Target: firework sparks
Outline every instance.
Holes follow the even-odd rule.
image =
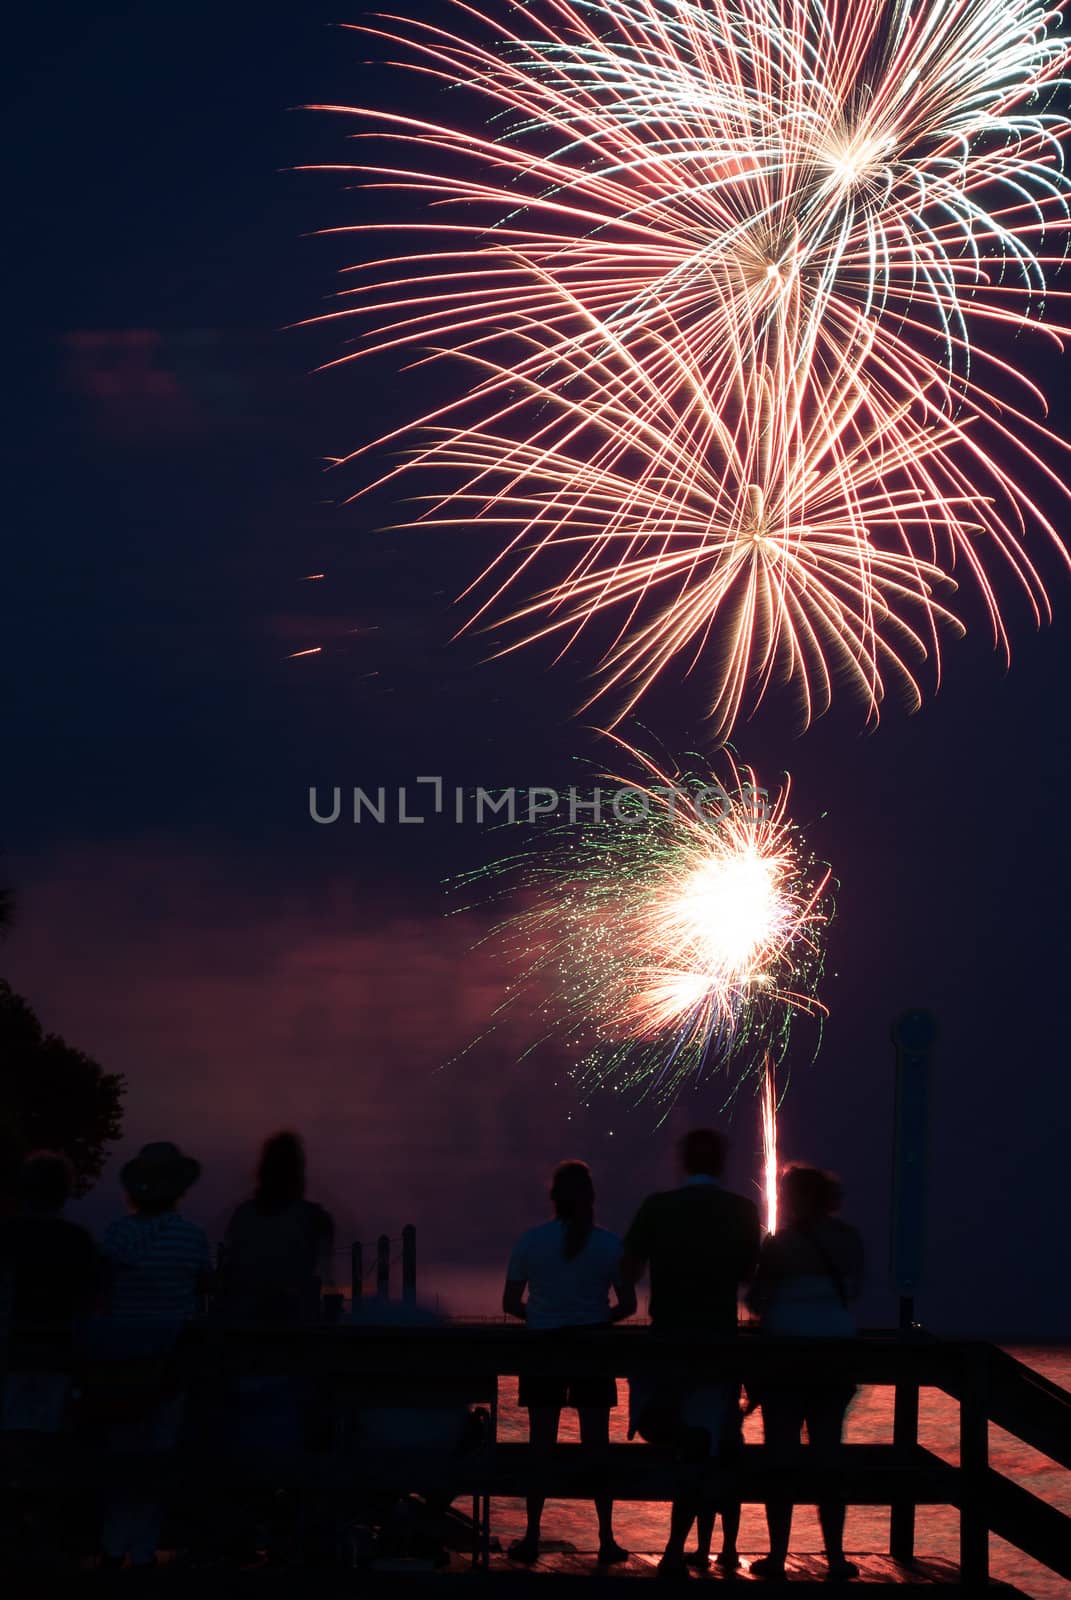
[[[627,351],[579,368],[566,392],[534,379],[519,385],[510,420],[525,442],[484,429],[440,434],[403,469],[433,466],[461,477],[461,485],[418,517],[417,526],[492,524],[508,534],[503,548],[476,585],[475,619],[497,620],[503,597],[518,584],[552,572],[555,581],[506,617],[525,641],[553,636],[565,649],[590,624],[606,615],[616,623],[591,700],[606,696],[617,721],[631,711],[672,660],[702,673],[710,689],[708,709],[717,731],[726,735],[743,709],[758,702],[775,677],[795,684],[804,724],[829,706],[836,676],[853,686],[875,720],[889,682],[915,707],[921,702],[917,664],[929,657],[935,680],[940,671],[940,625],[963,632],[947,603],[956,588],[934,559],[940,548],[973,563],[975,535],[992,524],[987,506],[947,466],[941,453],[948,434],[904,425],[892,440],[876,437],[867,412],[867,386],[856,371],[836,389],[777,388],[774,374],[739,365],[733,410],[695,409],[688,426]]]
[[[757,338],[802,305],[797,351],[826,338],[834,351],[844,329],[823,330],[827,310],[851,322],[885,310],[930,317],[951,362],[973,316],[1019,320],[1044,290],[1048,262],[1032,246],[1066,223],[1066,187],[1060,145],[1066,119],[1038,108],[1039,93],[1061,87],[1069,46],[1054,33],[1061,12],[1032,0],[851,0],[851,4],[737,0],[701,6],[680,0],[553,0],[523,9],[523,33],[503,14],[459,1],[465,31],[456,35],[415,18],[385,16],[363,30],[404,51],[410,69],[447,86],[464,85],[484,98],[501,131],[487,139],[448,125],[345,107],[324,108],[369,118],[421,158],[414,168],[391,164],[355,168],[442,206],[479,206],[482,220],[431,223],[442,249],[372,264],[389,274],[366,293],[386,342],[437,344],[445,334],[486,338],[489,323],[517,327],[544,317],[576,339],[576,301],[624,336],[672,332],[709,357],[725,331],[753,323]]]
[[[412,158],[353,164],[375,184],[399,187],[429,203],[429,216],[410,225],[434,246],[373,262],[334,316],[367,320],[357,354],[393,348],[466,358],[483,369],[474,391],[423,420],[454,425],[459,406],[478,407],[454,436],[461,454],[502,451],[518,387],[573,405],[578,383],[603,392],[598,403],[650,423],[657,394],[661,450],[680,457],[718,420],[765,452],[762,417],[739,387],[746,372],[791,414],[799,396],[813,401],[826,480],[903,471],[919,504],[909,555],[915,570],[892,577],[917,595],[931,586],[930,566],[967,571],[980,589],[997,645],[1009,651],[993,568],[1009,566],[1038,621],[1049,615],[1045,586],[1025,541],[1037,529],[1068,559],[1036,485],[1067,491],[1046,456],[1064,444],[1039,421],[1040,393],[1014,365],[989,351],[987,333],[1033,330],[1059,344],[1061,330],[1037,322],[1069,221],[1061,148],[1068,121],[1044,103],[1063,84],[1069,45],[1054,33],[1060,12],[1034,0],[790,0],[710,0],[552,0],[499,15],[458,0],[462,34],[413,18],[383,17],[369,27],[430,83],[464,87],[487,102],[494,138],[433,121],[341,107]],[[772,451],[763,472],[732,477],[712,525],[731,548],[753,547],[742,607],[752,607],[761,644],[756,661],[730,619],[727,678],[714,694],[713,715],[724,729],[741,709],[740,678],[753,666],[760,687],[785,640],[795,676],[801,655],[848,656],[871,714],[880,698],[873,619],[900,612],[873,576],[885,558],[873,517],[838,517],[836,564],[864,573],[851,598],[831,605],[823,580],[820,534],[794,575],[778,533],[803,517],[747,530],[757,488],[766,506],[794,492],[766,481],[781,462]],[[658,675],[672,635],[723,634],[725,616],[688,588],[673,618],[616,662],[630,681]],[[612,537],[629,540],[650,511],[651,472],[635,475],[618,459]],[[601,602],[585,576],[556,597],[571,631]],[[664,561],[634,564],[618,589],[625,606],[675,570]],[[688,528],[677,545],[663,522],[655,532],[682,572],[704,565]],[[643,374],[630,393],[605,373],[615,361]],[[821,398],[850,395],[856,421],[847,427]],[[935,604],[921,630],[932,638],[942,607]],[[975,499],[974,527],[965,530],[961,504]],[[803,588],[820,601],[802,624]],[[897,506],[897,540],[914,514]]]
[[[584,1090],[606,1087],[670,1105],[683,1087],[721,1068],[727,1071],[726,1100],[767,1053],[782,1054],[795,1016],[825,1014],[817,995],[830,875],[807,857],[787,812],[789,784],[772,800],[759,788],[755,774],[723,752],[723,778],[666,772],[624,744],[643,774],[639,780],[615,776],[614,805],[584,827],[563,827],[520,856],[509,856],[473,878],[489,879],[496,897],[513,894],[526,903],[493,931],[515,973],[504,1007],[533,1009],[540,1042],[553,1041],[577,1062],[576,1074]]]
[[[778,1164],[776,1075],[773,1063],[768,1055],[764,1062],[761,1095],[762,1138],[763,1152],[763,1184],[767,1233],[777,1232],[778,1216],[778,1191],[779,1171]]]

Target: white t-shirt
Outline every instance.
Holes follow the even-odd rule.
[[[528,1284],[527,1326],[544,1330],[607,1324],[610,1314],[609,1289],[619,1281],[623,1241],[605,1229],[594,1226],[580,1254],[569,1260],[563,1254],[565,1224],[558,1218],[524,1232],[512,1250],[507,1271],[508,1280]]]

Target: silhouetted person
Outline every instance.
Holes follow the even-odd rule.
[[[23,1161],[16,1180],[16,1213],[0,1221],[0,1272],[12,1334],[45,1335],[50,1355],[59,1362],[70,1355],[70,1340],[76,1318],[92,1310],[98,1282],[97,1254],[93,1239],[85,1229],[64,1219],[63,1210],[72,1193],[75,1172],[68,1158],[53,1151],[36,1151]],[[55,1432],[62,1424],[70,1383],[69,1373],[34,1365],[32,1347],[24,1353],[25,1366],[9,1373],[4,1393],[3,1427]]]
[[[632,1315],[636,1307],[635,1292],[621,1277],[622,1241],[594,1223],[595,1191],[590,1170],[584,1162],[566,1161],[554,1171],[550,1192],[555,1218],[522,1234],[511,1254],[503,1298],[504,1312],[526,1322],[529,1329],[549,1332],[607,1325]],[[521,1378],[518,1402],[529,1410],[531,1447],[540,1471],[549,1460],[557,1439],[561,1408],[569,1404],[577,1409],[582,1445],[598,1460],[605,1461],[609,1443],[609,1412],[618,1403],[615,1379],[601,1376],[557,1377],[530,1376]],[[531,1565],[536,1560],[545,1496],[532,1492],[527,1498],[527,1525],[524,1537],[510,1545],[510,1559]],[[599,1529],[599,1562],[606,1565],[627,1560],[629,1554],[614,1540],[612,1525],[613,1500],[608,1492],[595,1495]],[[616,1303],[611,1310],[609,1290],[613,1289]]]
[[[309,1325],[319,1320],[322,1282],[331,1267],[335,1223],[324,1208],[306,1198],[307,1173],[304,1146],[299,1134],[283,1130],[268,1137],[260,1149],[253,1196],[236,1207],[225,1231],[219,1285],[214,1307],[224,1319],[278,1325]],[[311,1389],[305,1378],[292,1374],[259,1373],[239,1375],[235,1389],[235,1438],[241,1449],[257,1458],[262,1468],[272,1456],[281,1464],[304,1448]],[[281,1554],[292,1543],[296,1526],[307,1527],[310,1509],[303,1503],[294,1524],[284,1533],[279,1515],[269,1515],[269,1551]]]
[[[138,1156],[124,1165],[120,1175],[130,1214],[107,1227],[100,1248],[109,1269],[109,1302],[112,1317],[125,1321],[145,1319],[179,1325],[195,1316],[212,1271],[209,1244],[204,1230],[178,1214],[178,1201],[200,1176],[200,1164],[167,1141],[145,1144]]]
[[[727,1144],[722,1135],[713,1129],[694,1129],[679,1144],[685,1180],[680,1188],[651,1195],[642,1203],[625,1238],[625,1279],[634,1283],[650,1271],[650,1313],[654,1331],[727,1337],[737,1333],[737,1292],[755,1271],[760,1237],[759,1217],[754,1203],[721,1187]],[[717,1457],[728,1465],[738,1436],[738,1384],[678,1384],[674,1393],[634,1381],[630,1430],[681,1446],[686,1457],[697,1464],[701,1458]],[[699,1554],[712,1524],[714,1506],[708,1494],[679,1492],[673,1503],[669,1538],[659,1570],[676,1574],[685,1568],[685,1542],[692,1523],[702,1513]],[[735,1565],[735,1501],[721,1501],[726,1536],[725,1565]]]
[[[183,1420],[184,1394],[168,1388],[165,1368],[184,1324],[195,1315],[208,1284],[211,1264],[208,1239],[203,1229],[179,1215],[178,1202],[200,1175],[200,1165],[169,1142],[150,1143],[120,1170],[130,1214],[106,1228],[101,1248],[110,1273],[110,1316],[99,1330],[97,1355],[149,1375],[135,1419],[114,1423],[109,1430],[109,1444],[117,1456],[151,1457],[175,1448]],[[117,1566],[128,1553],[134,1566],[153,1566],[163,1514],[148,1471],[130,1468],[113,1494],[102,1534],[104,1565]]]
[[[254,1196],[237,1207],[226,1229],[221,1277],[221,1307],[225,1315],[241,1319],[280,1323],[298,1323],[318,1320],[321,1281],[330,1264],[334,1237],[334,1221],[323,1207],[306,1199],[306,1160],[301,1138],[293,1132],[279,1132],[268,1138],[261,1149]]]
[[[0,1270],[9,1275],[12,1326],[16,1328],[67,1329],[77,1315],[92,1309],[98,1278],[96,1249],[89,1231],[65,1219],[63,1213],[73,1189],[74,1171],[66,1155],[46,1150],[33,1152],[23,1162],[17,1178],[15,1214],[0,1221]]]
[[[757,1275],[748,1298],[766,1333],[792,1337],[851,1337],[856,1331],[850,1304],[858,1297],[863,1271],[863,1245],[857,1230],[837,1218],[842,1193],[837,1179],[812,1167],[798,1165],[787,1168],[780,1182],[781,1228],[763,1242]],[[764,1381],[761,1396],[765,1441],[774,1464],[790,1465],[798,1461],[801,1431],[805,1424],[815,1463],[827,1469],[836,1466],[845,1414],[855,1388],[850,1381],[832,1380],[802,1385]],[[791,1501],[769,1501],[766,1510],[771,1549],[769,1555],[751,1564],[752,1572],[761,1577],[781,1577],[789,1547],[793,1509]],[[832,1579],[856,1577],[858,1569],[843,1556],[844,1500],[826,1498],[818,1509],[830,1574]]]

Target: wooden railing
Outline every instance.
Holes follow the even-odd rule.
[[[242,1375],[285,1374],[313,1379],[328,1405],[411,1406],[493,1402],[499,1378],[533,1374],[680,1375],[683,1370],[707,1381],[739,1381],[757,1394],[769,1378],[806,1385],[833,1379],[896,1389],[893,1438],[890,1444],[844,1446],[837,1468],[810,1466],[805,1448],[792,1469],[770,1465],[761,1446],[746,1446],[731,1489],[744,1502],[760,1503],[777,1494],[810,1505],[830,1490],[851,1504],[891,1506],[890,1554],[903,1563],[914,1557],[914,1511],[919,1504],[944,1504],[959,1509],[961,1582],[971,1590],[988,1582],[989,1534],[996,1534],[1071,1581],[1071,1518],[989,1467],[988,1428],[991,1421],[1066,1467],[1071,1465],[1071,1396],[995,1347],[981,1341],[939,1340],[916,1334],[864,1335],[850,1341],[775,1340],[746,1331],[732,1339],[669,1337],[636,1327],[547,1336],[508,1326],[451,1324],[439,1327],[349,1326],[301,1329],[235,1328],[208,1323],[187,1329],[175,1358],[181,1383],[192,1391],[217,1388]],[[661,1501],[673,1497],[677,1469],[669,1453],[648,1445],[611,1447],[606,1483],[616,1499]],[[498,1444],[457,1467],[457,1491],[481,1498],[524,1494],[529,1464],[527,1446]],[[918,1391],[937,1388],[960,1404],[959,1466],[946,1463],[918,1444]],[[591,1494],[574,1445],[561,1447],[539,1487],[558,1498]],[[47,1340],[11,1341],[11,1366],[49,1366]],[[311,1471],[347,1477],[347,1466],[326,1454]]]

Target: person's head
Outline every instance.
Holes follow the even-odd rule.
[[[132,1210],[140,1214],[158,1214],[175,1209],[182,1196],[200,1176],[200,1164],[193,1158],[183,1155],[176,1145],[169,1141],[160,1141],[144,1145],[138,1156],[122,1167],[120,1178]]]
[[[71,1162],[64,1154],[48,1150],[39,1150],[31,1153],[26,1157],[19,1171],[17,1183],[18,1202],[23,1212],[43,1214],[60,1212],[70,1198],[74,1187],[74,1170]]]
[[[594,1217],[595,1191],[590,1168],[583,1161],[571,1160],[560,1163],[553,1174],[550,1190],[550,1197],[557,1217],[565,1223],[563,1254],[570,1260],[581,1252],[592,1230]]]
[[[786,1168],[780,1180],[780,1197],[783,1225],[806,1224],[832,1215],[840,1209],[842,1194],[840,1181],[830,1173],[802,1164],[793,1164]]]
[[[262,1147],[256,1174],[256,1202],[259,1209],[266,1212],[280,1211],[304,1197],[306,1178],[306,1167],[304,1145],[299,1135],[291,1131],[280,1131],[267,1138]]]
[[[707,1176],[720,1179],[724,1170],[728,1142],[720,1132],[710,1128],[700,1128],[689,1131],[682,1139],[679,1146],[680,1164],[686,1176]]]

